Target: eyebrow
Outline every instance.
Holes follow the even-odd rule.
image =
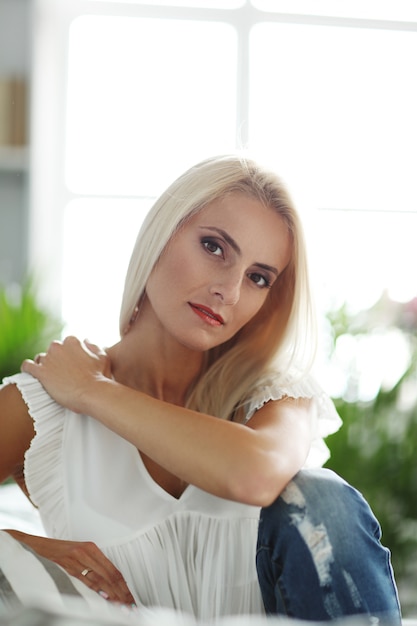
[[[232,248],[238,255],[241,255],[241,250],[239,246],[235,240],[225,231],[217,227],[203,226],[202,228],[213,231],[217,233],[223,237],[223,238]],[[257,262],[253,264],[260,268],[271,272],[277,276],[280,274],[277,268],[273,266],[266,264]]]

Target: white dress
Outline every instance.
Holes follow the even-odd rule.
[[[201,620],[210,620],[229,615],[256,614],[264,613],[255,566],[255,549],[260,508],[233,502],[211,495],[192,485],[188,486],[179,500],[170,495],[153,480],[147,471],[136,448],[94,419],[76,414],[55,403],[37,380],[26,374],[18,374],[3,381],[18,386],[34,421],[36,433],[25,459],[25,479],[32,500],[38,508],[48,536],[69,540],[94,541],[122,573],[138,604],[173,608],[190,614]],[[316,398],[316,426],[308,465],[321,465],[328,456],[322,438],[340,427],[340,420],[332,403],[311,379],[292,386],[274,384],[262,387],[247,408],[247,419],[266,402],[283,396]]]

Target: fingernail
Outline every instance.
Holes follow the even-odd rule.
[[[108,598],[109,600],[109,595],[104,591],[103,590],[99,590],[98,593],[101,597],[107,600]]]

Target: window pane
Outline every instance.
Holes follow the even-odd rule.
[[[351,310],[357,311],[369,308],[386,292],[391,299],[400,302],[408,302],[417,296],[417,281],[415,276],[417,265],[417,247],[415,243],[417,228],[417,213],[385,213],[375,212],[312,210],[306,220],[309,243],[312,274],[321,307],[326,310],[335,310],[347,301]]]
[[[113,3],[132,4],[137,4],[139,5],[144,4],[156,6],[177,6],[184,7],[207,8],[213,8],[230,9],[237,8],[243,5],[246,0],[89,0],[90,2],[101,1],[99,2],[108,1]]]
[[[251,0],[252,4],[259,9],[272,12],[324,16],[344,17],[381,20],[411,21],[417,21],[417,6],[415,0],[370,0]]]
[[[251,41],[251,102],[250,135],[251,146],[266,152],[293,181],[300,179],[309,183],[309,198],[314,191],[317,206],[330,208],[417,210],[417,189],[415,185],[415,173],[417,169],[417,83],[414,78],[417,53],[417,33],[336,27],[282,24],[262,24],[253,29]]]
[[[211,154],[233,150],[235,145],[236,101],[236,34],[234,28],[222,23],[98,16],[84,16],[73,21],[70,32],[66,164],[66,182],[71,191],[82,194],[155,195],[175,176],[191,164]]]
[[[417,84],[414,79],[417,54],[417,33],[335,27],[282,24],[262,24],[253,29],[251,41],[251,66],[250,147],[265,158],[287,181],[297,203],[305,214],[312,245],[317,245],[323,260],[323,271],[351,277],[351,288],[346,279],[332,281],[333,295],[343,296],[359,290],[361,283],[372,294],[375,285],[393,288],[399,278],[415,290],[415,259],[403,255],[411,252],[403,240],[403,230],[409,226],[400,215],[390,222],[377,213],[362,237],[361,230],[367,219],[366,214],[358,214],[349,238],[345,238],[347,224],[343,212],[336,211],[330,223],[330,216],[318,222],[316,209],[343,209],[417,212],[417,189],[414,181],[417,168]],[[366,268],[371,264],[374,269],[373,279],[365,279],[360,267]],[[385,267],[389,259],[391,270]]]
[[[62,315],[67,325],[64,334],[75,334],[81,338],[86,337],[93,341],[103,345],[109,345],[119,339],[118,324],[119,311],[127,267],[137,234],[144,218],[153,201],[102,199],[84,198],[70,202],[64,212],[63,249]]]

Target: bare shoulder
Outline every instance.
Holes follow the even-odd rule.
[[[10,476],[18,477],[22,475],[24,459],[24,454],[29,447],[35,433],[32,419],[29,414],[28,409],[16,385],[10,384],[0,389],[0,483]]]

